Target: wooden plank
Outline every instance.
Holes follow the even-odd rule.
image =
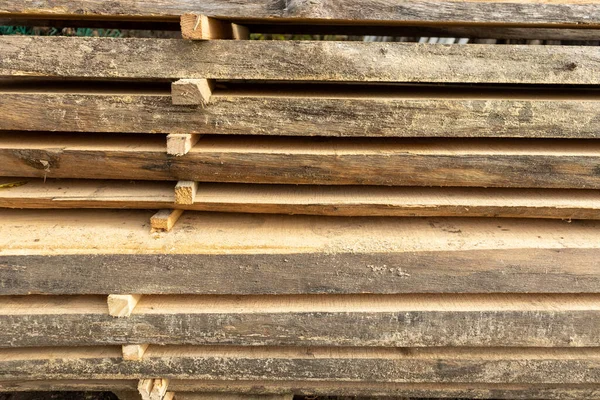
[[[141,295],[122,295],[112,294],[108,296],[108,307],[109,315],[116,317],[129,317],[135,308],[137,304],[142,297]]]
[[[350,186],[220,184],[204,183],[193,204],[175,204],[172,182],[73,180],[14,178],[0,178],[0,208],[39,209],[106,208],[131,209],[163,209],[150,218],[152,229],[170,231],[184,210],[278,214],[328,215],[333,216],[375,216],[486,217],[584,219],[600,219],[600,192],[593,190],[457,188]]]
[[[195,199],[198,189],[198,182],[190,181],[179,181],[176,185],[174,190],[175,196],[175,203],[178,204],[190,205],[194,203]]]
[[[196,79],[298,80],[307,81],[469,83],[562,84],[587,85],[600,83],[600,55],[595,47],[506,45],[442,46],[434,44],[359,42],[301,41],[255,41],[243,40],[194,42],[185,40],[48,37],[29,37],[3,36],[0,41],[4,56],[0,61],[0,76],[57,77],[81,78]]]
[[[520,348],[492,349],[421,348],[417,349],[374,348],[268,347],[206,346],[152,346],[142,361],[136,362],[122,361],[120,347],[92,347],[26,348],[0,350],[0,378],[5,379],[91,379],[95,377],[128,379],[143,376],[163,376],[169,379],[201,378],[206,379],[251,379],[282,381],[294,380],[327,381],[341,380],[359,382],[449,383],[596,384],[600,382],[600,350],[596,348],[556,349],[524,349]]]
[[[265,20],[300,21],[306,23],[328,20],[343,20],[354,23],[364,23],[379,21],[387,23],[399,24],[412,22],[433,23],[486,23],[520,25],[539,24],[543,25],[594,26],[600,25],[600,8],[593,0],[549,0],[539,1],[533,0],[519,1],[511,0],[502,2],[492,1],[460,1],[448,0],[424,1],[392,0],[380,1],[346,0],[341,5],[339,1],[329,1],[316,3],[309,0],[275,3],[269,0],[261,0],[249,2],[229,1],[206,1],[199,3],[193,0],[162,0],[158,1],[144,0],[133,3],[122,0],[117,1],[109,8],[90,0],[84,0],[74,4],[68,0],[45,0],[37,1],[29,0],[16,4],[10,0],[1,0],[0,5],[0,14],[9,17],[17,16],[28,17],[67,17],[77,19],[93,19],[174,20],[186,12],[194,12],[211,16],[236,20]],[[363,11],[369,9],[368,15]]]
[[[178,400],[293,400],[293,394],[282,394],[260,395],[236,394],[204,393],[182,392],[178,392],[176,396]],[[402,400],[401,398],[396,400]]]
[[[136,344],[132,345],[122,345],[123,357],[124,360],[133,361],[139,361],[142,359],[145,352],[149,346],[149,344],[143,344],[141,345]]]
[[[167,154],[169,155],[182,156],[186,154],[194,147],[201,137],[201,135],[195,134],[168,134],[167,137]]]
[[[552,141],[418,140],[332,139],[253,138],[239,137],[233,140],[226,138],[204,137],[202,146],[197,146],[184,157],[166,156],[164,149],[164,137],[93,136],[52,134],[48,135],[3,133],[0,137],[0,176],[11,177],[153,180],[278,184],[434,186],[600,189],[600,143],[593,141]],[[151,208],[164,208],[161,202],[174,200],[170,193]],[[127,196],[127,188],[121,195]]]
[[[249,39],[249,32],[247,28],[234,23],[213,18],[200,14],[186,13],[181,16],[180,22],[182,35],[184,39],[193,40],[204,40],[227,39],[244,40]]]
[[[153,212],[143,211],[66,210],[38,211],[0,210],[0,217],[4,223],[0,227],[0,286],[5,294],[159,294],[163,293],[218,294],[395,293],[598,293],[600,274],[597,264],[600,244],[600,227],[598,221],[572,221],[495,219],[326,217],[202,213],[185,213],[179,222],[183,228],[164,234],[148,235],[148,221]]]
[[[549,90],[527,91],[484,90],[478,94],[462,89],[439,89],[423,88],[420,95],[415,87],[389,88],[385,91],[370,90],[363,94],[358,87],[356,93],[346,93],[337,88],[326,87],[322,92],[296,92],[291,89],[277,96],[273,92],[215,91],[207,108],[173,105],[168,93],[120,93],[95,91],[91,93],[60,93],[57,88],[47,92],[0,90],[0,107],[7,113],[0,121],[0,130],[98,132],[164,133],[234,135],[369,137],[452,137],[555,138],[600,138],[596,122],[600,109],[597,90],[574,91],[561,95]],[[106,118],[108,112],[113,118]]]
[[[150,222],[153,230],[164,231],[171,231],[174,226],[183,213],[183,209],[165,209],[161,210],[151,217]]]
[[[428,295],[332,295],[276,296],[145,296],[128,319],[114,319],[106,314],[101,296],[39,296],[5,297],[0,307],[0,342],[5,347],[123,345],[124,359],[140,361],[149,345],[126,345],[132,343],[195,345],[219,344],[253,346],[295,346],[446,347],[580,347],[595,346],[600,340],[597,327],[600,322],[600,295],[515,295]]]
[[[531,400],[529,399],[576,400],[595,397],[598,385],[590,384],[542,384],[466,384],[440,383],[436,384],[402,383],[301,381],[281,382],[260,380],[246,381],[193,380],[193,379],[180,380],[172,379],[169,386],[184,394],[209,393],[260,395],[285,394],[291,392],[298,395],[313,396],[343,395],[348,396],[385,396],[475,398],[512,399]],[[108,391],[128,391],[132,393],[137,386],[138,380],[79,380],[42,380],[26,381],[20,380],[0,381],[0,392],[43,391],[79,391],[83,390]]]
[[[172,103],[175,105],[196,105],[202,107],[206,107],[210,101],[214,87],[214,82],[206,79],[181,79],[172,83],[171,87],[172,91]]]

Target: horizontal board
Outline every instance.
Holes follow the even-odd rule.
[[[372,396],[433,397],[496,399],[513,399],[528,400],[532,399],[569,400],[594,399],[597,393],[597,385],[593,384],[472,384],[440,383],[403,383],[300,381],[279,382],[275,381],[255,380],[220,381],[216,380],[170,379],[168,388],[181,395],[193,396],[194,393],[255,395],[292,393],[307,396],[326,396],[330,395],[359,396],[363,397]],[[0,381],[0,392],[33,391],[79,391],[83,390],[110,391],[122,391],[137,394],[138,380],[34,380],[26,381],[20,380]]]
[[[365,82],[508,83],[531,84],[600,84],[600,53],[595,47],[559,46],[497,45],[461,46],[391,42],[276,41],[220,40],[199,42],[180,40],[2,36],[0,40],[3,56],[0,60],[0,76],[92,78],[174,79],[183,78]]]
[[[4,297],[0,306],[0,347],[45,346],[85,346],[141,343],[154,345],[177,344],[197,345],[216,344],[278,346],[380,346],[393,347],[458,346],[525,347],[584,347],[597,345],[600,341],[600,295],[357,295],[269,296],[143,296],[129,318],[109,317],[106,296],[40,296]]]
[[[599,293],[600,273],[597,262],[600,251],[600,223],[595,221],[563,221],[543,220],[362,217],[345,218],[246,214],[184,213],[174,231],[149,235],[151,211],[65,210],[32,211],[0,210],[0,286],[3,294],[166,294],[170,293],[219,294],[398,293],[549,293]]]
[[[552,218],[563,219],[600,219],[600,192],[591,190],[555,190],[468,188],[420,188],[410,187],[282,185],[226,184],[202,183],[193,204],[175,204],[174,182],[125,181],[107,180],[78,180],[11,178],[0,178],[0,208],[67,209],[80,208],[157,209],[179,209],[200,211],[345,216],[428,216]]]
[[[126,379],[156,376],[173,379],[221,379],[225,376],[228,380],[245,379],[284,381],[295,380],[418,383],[447,383],[600,384],[600,348],[559,349],[495,348],[478,349],[426,348],[359,348],[293,347],[177,346],[150,346],[141,361],[123,361],[120,347],[102,347],[72,347],[0,349],[0,379]]]
[[[293,89],[286,91],[285,86],[277,91],[215,90],[207,107],[173,105],[170,93],[127,93],[103,92],[74,88],[82,93],[64,93],[65,89],[52,89],[48,92],[0,90],[0,108],[5,111],[5,117],[0,120],[0,130],[158,133],[187,133],[237,135],[380,137],[482,137],[547,138],[600,138],[600,103],[597,91],[573,91],[566,95],[559,95],[552,91],[492,90],[477,93],[462,89],[435,90],[431,88],[400,87],[393,89],[364,91],[356,87],[344,90],[328,86],[318,92]]]
[[[368,0],[332,0],[317,2],[306,0],[296,0],[292,2],[274,2],[270,0],[253,1],[249,3],[236,1],[211,0],[200,3],[192,0],[143,0],[134,2],[119,0],[111,3],[111,7],[93,0],[83,0],[75,4],[68,0],[25,0],[17,4],[9,0],[1,0],[0,5],[0,15],[37,17],[62,16],[78,19],[82,18],[145,19],[170,20],[178,18],[182,14],[191,11],[234,20],[254,19],[279,20],[300,20],[308,23],[310,19],[325,20],[343,20],[356,23],[372,21],[379,21],[391,23],[420,22],[434,23],[463,22],[471,23],[569,25],[600,25],[600,7],[592,0],[533,0],[519,1],[511,0],[503,2],[493,1],[465,1],[447,0],[425,1],[391,0],[380,1]]]
[[[166,155],[166,140],[164,136],[152,135],[133,137],[122,135],[101,135],[27,134],[8,132],[0,134],[0,176],[10,177],[154,180],[278,184],[431,186],[600,189],[600,141],[533,141],[439,140],[311,139],[245,137],[229,138],[204,136],[186,156],[176,157]]]

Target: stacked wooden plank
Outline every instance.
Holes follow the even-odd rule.
[[[335,32],[340,33],[443,32],[481,37],[591,39],[600,34],[600,5],[575,0],[510,2],[482,1],[253,1],[112,1],[0,1],[0,18],[15,24],[60,21],[82,24],[171,28],[181,20],[183,39],[122,39],[62,37],[0,37],[0,391],[39,390],[111,390],[126,399],[281,398],[300,395],[581,399],[598,397],[600,383],[600,50],[594,46],[448,45],[338,41],[247,41],[249,32]]]

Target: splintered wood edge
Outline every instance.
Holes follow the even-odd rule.
[[[182,156],[188,153],[198,142],[202,135],[198,134],[168,134],[167,137],[167,154],[175,156]]]
[[[233,23],[206,16],[207,15],[192,13],[185,13],[180,18],[181,31],[183,39],[192,40],[209,40],[224,39],[245,40],[249,39],[249,31],[246,27]]]
[[[113,294],[108,296],[107,303],[108,303],[109,315],[116,317],[126,317],[130,316],[140,299],[141,299],[142,295],[115,295]]]
[[[196,195],[198,188],[198,182],[190,181],[179,181],[175,187],[175,203],[178,204],[191,205],[194,203]]]
[[[151,226],[153,231],[171,231],[174,226],[185,210],[179,209],[166,209],[159,211],[150,218]]]
[[[194,105],[202,107],[206,107],[209,103],[214,89],[214,81],[207,79],[181,79],[171,84],[171,89],[172,103],[175,105]]]
[[[145,352],[148,348],[150,344],[144,344],[140,345],[136,344],[137,345],[122,345],[123,356],[124,360],[131,361],[141,361]]]

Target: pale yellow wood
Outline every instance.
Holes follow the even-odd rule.
[[[116,295],[112,294],[108,296],[108,304],[109,314],[114,317],[126,317],[130,316],[140,299],[141,299],[142,295]]]
[[[209,104],[214,87],[214,83],[212,80],[204,79],[181,79],[172,83],[171,88],[172,103],[175,105],[195,105],[205,107]]]
[[[142,398],[142,400],[149,400],[150,398],[150,394],[152,390],[154,382],[154,379],[141,379],[138,384],[138,391]]]
[[[184,210],[180,209],[164,209],[166,210],[161,210],[151,217],[151,226],[153,231],[171,231],[174,226],[183,213]]]
[[[246,27],[233,23],[213,18],[200,14],[189,13],[181,16],[181,29],[183,38],[190,40],[206,40],[227,39],[244,40],[249,38],[249,31]]]
[[[149,344],[144,344],[140,345],[137,344],[133,345],[122,345],[123,355],[123,359],[130,361],[141,361],[145,352],[149,346]]]
[[[167,154],[177,156],[182,156],[188,153],[195,145],[199,140],[202,135],[196,134],[168,134],[167,137]]]
[[[198,187],[198,182],[188,181],[179,181],[175,188],[175,203],[189,205],[193,204],[195,199]]]
[[[173,392],[167,392],[163,398],[163,400],[174,400],[175,396],[175,393]]]
[[[151,390],[149,399],[152,400],[162,400],[166,397],[169,381],[168,379],[154,379],[152,390]]]

